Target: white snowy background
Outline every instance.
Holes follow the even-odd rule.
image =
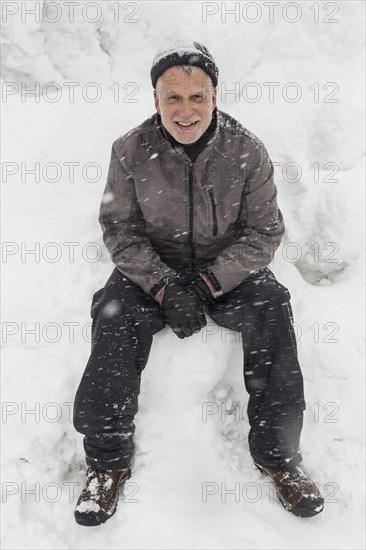
[[[75,2],[73,21],[64,2],[2,2],[3,66],[3,179],[2,196],[3,232],[3,314],[2,431],[3,547],[11,549],[225,548],[275,549],[364,548],[364,326],[363,322],[364,242],[363,40],[365,7],[362,1],[280,3],[274,7],[274,20],[270,21],[268,4],[241,2],[237,19],[223,13],[236,3],[167,2]],[[99,528],[82,528],[74,522],[73,509],[86,474],[81,435],[76,433],[71,422],[71,405],[89,355],[89,311],[92,294],[104,285],[114,267],[102,242],[98,213],[113,141],[155,112],[149,72],[155,51],[176,38],[196,39],[208,46],[220,69],[218,105],[263,140],[275,165],[279,204],[286,220],[286,234],[270,268],[291,293],[307,402],[301,445],[304,466],[326,496],[325,512],[312,519],[298,519],[284,510],[268,482],[254,466],[248,451],[241,343],[237,334],[217,327],[210,318],[207,329],[181,342],[168,327],[155,336],[148,366],[144,372],[136,432],[136,452],[132,476],[114,518]],[[217,493],[201,497],[205,482]],[[213,414],[203,418],[205,403],[212,403]],[[295,82],[301,97],[291,103],[295,90],[287,84]],[[69,96],[70,82],[77,83],[73,103]],[[36,15],[42,6],[47,7],[47,21]],[[96,82],[102,97],[94,102],[96,88],[87,85]],[[269,83],[275,83],[273,101],[269,100]],[[203,8],[215,12],[203,22]],[[70,178],[69,163],[74,163],[75,177]],[[225,94],[224,86],[240,95]],[[257,89],[263,95],[251,102]],[[40,177],[25,171],[36,168]],[[24,94],[35,89],[38,95]],[[224,494],[236,488],[237,494]]]

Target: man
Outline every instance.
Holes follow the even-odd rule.
[[[298,516],[309,517],[322,511],[324,501],[317,488],[299,466],[302,459],[299,444],[305,406],[302,375],[298,361],[289,292],[267,267],[280,243],[284,230],[283,217],[277,205],[272,163],[262,142],[229,115],[216,108],[218,69],[209,51],[202,44],[179,41],[156,53],[151,70],[156,113],[113,143],[109,172],[100,210],[100,219],[105,244],[116,267],[105,286],[94,294],[92,304],[92,352],[75,398],[74,423],[76,430],[83,434],[87,466],[87,481],[78,501],[75,513],[76,521],[83,525],[97,525],[104,522],[115,512],[120,487],[129,476],[133,453],[134,417],[138,409],[141,374],[147,363],[153,336],[168,324],[180,339],[200,331],[206,324],[205,312],[219,325],[242,333],[245,387],[249,394],[248,415],[250,424],[249,445],[255,465],[274,481],[279,498],[286,508]]]

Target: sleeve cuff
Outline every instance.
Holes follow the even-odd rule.
[[[207,269],[199,273],[200,276],[206,284],[210,290],[212,295],[215,299],[224,294],[220,284],[217,280],[215,276],[210,270]]]
[[[154,285],[150,291],[150,295],[161,305],[164,296],[164,292],[165,288],[168,283],[172,278],[172,276],[168,275],[161,279]]]

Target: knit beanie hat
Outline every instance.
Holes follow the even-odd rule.
[[[151,70],[151,79],[153,87],[155,90],[157,81],[162,73],[171,67],[184,64],[197,66],[204,70],[211,78],[215,89],[218,83],[218,69],[212,56],[206,47],[202,44],[198,42],[192,42],[183,40],[179,40],[172,43],[170,46],[159,49],[154,58]]]

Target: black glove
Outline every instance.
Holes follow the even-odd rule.
[[[202,278],[198,275],[196,279],[193,280],[189,286],[196,294],[199,300],[202,305],[206,305],[214,301],[214,298],[209,288]]]
[[[206,306],[215,300],[215,298],[211,290],[206,282],[205,282],[198,272],[196,276],[192,281],[189,286],[196,294],[198,298],[204,309],[206,308]],[[202,272],[209,281],[217,296],[222,295],[222,291],[221,286],[212,272],[208,270]]]
[[[191,289],[185,286],[177,280],[171,279],[165,287],[163,299],[161,305],[166,313],[167,321],[173,331],[178,337],[182,339],[200,331],[207,323],[206,319],[199,300],[195,292]]]

